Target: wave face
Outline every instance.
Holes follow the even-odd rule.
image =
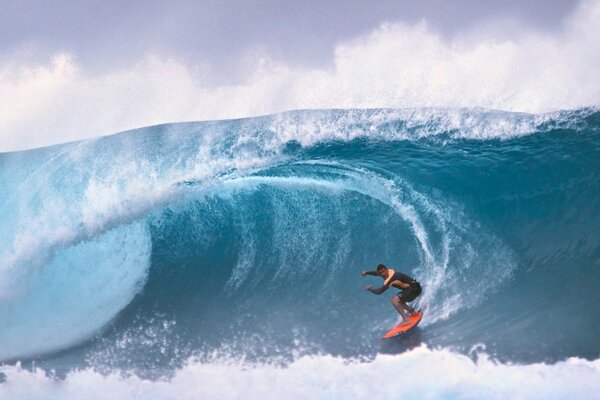
[[[600,354],[600,293],[597,289],[600,252],[600,114],[592,108],[537,115],[473,109],[305,110],[251,119],[159,125],[92,140],[21,152],[0,154],[0,360],[6,362],[8,381],[37,379],[19,368],[32,364],[62,375],[75,370],[111,374],[128,371],[143,379],[169,376],[231,374],[230,359],[243,364],[304,366],[321,357],[321,361],[342,359],[375,365],[388,362],[380,353],[399,354],[416,347],[443,348],[459,360],[462,353],[476,358],[479,353],[510,364],[555,363],[571,357],[593,360]],[[425,309],[424,321],[412,334],[395,341],[381,342],[380,336],[398,320],[390,302],[391,290],[378,297],[362,291],[366,284],[380,285],[374,277],[361,278],[359,272],[383,263],[418,278],[425,290],[415,304]],[[417,367],[446,353],[416,350],[394,357],[423,357]],[[587,371],[597,375],[597,361],[590,361]],[[566,363],[555,369],[577,375]],[[514,374],[538,373],[536,366]]]

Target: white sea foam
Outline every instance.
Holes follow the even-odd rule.
[[[71,372],[64,380],[50,378],[41,370],[30,372],[18,366],[6,366],[1,368],[6,376],[5,382],[0,384],[0,399],[20,400],[57,399],[150,399],[331,399],[335,398],[358,399],[413,397],[423,399],[591,399],[600,391],[600,360],[590,361],[572,358],[553,364],[512,365],[494,362],[481,355],[476,363],[466,356],[446,350],[431,350],[425,347],[420,347],[401,355],[380,355],[370,362],[351,361],[326,355],[301,357],[287,366],[262,364],[244,365],[226,360],[207,362],[191,361],[168,380],[149,381],[135,376],[103,375],[90,369]]]

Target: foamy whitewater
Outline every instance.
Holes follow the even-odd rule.
[[[419,398],[590,398],[600,391],[600,293],[597,289],[600,252],[600,114],[595,107],[536,114],[462,108],[408,108],[298,111],[245,119],[159,125],[90,140],[0,155],[0,399],[32,399],[357,398],[415,396]],[[360,272],[383,263],[416,277],[425,288],[415,305],[426,310],[421,325],[408,334],[385,342],[379,338],[399,320],[390,303],[392,289],[378,297],[364,291],[364,285],[382,283],[373,277],[362,278]]]

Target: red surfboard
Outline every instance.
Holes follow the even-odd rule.
[[[413,327],[417,326],[421,319],[423,314],[422,311],[418,311],[414,316],[409,317],[408,321],[403,321],[387,332],[383,337],[383,339],[388,339],[396,336],[406,332],[413,328]]]

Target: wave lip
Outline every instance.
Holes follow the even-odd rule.
[[[111,231],[88,242],[84,242],[57,252],[51,260],[41,268],[29,272],[26,280],[21,278],[21,294],[11,299],[4,299],[0,304],[0,360],[46,353],[69,347],[86,339],[96,332],[124,308],[141,289],[146,279],[150,263],[150,239],[146,227],[138,223]]]
[[[319,142],[336,140],[347,141],[357,138],[365,138],[379,140],[405,140],[414,141],[428,138],[486,140],[505,140],[555,129],[566,129],[580,127],[586,119],[596,114],[599,110],[593,107],[571,110],[534,114],[478,108],[443,108],[424,107],[420,108],[387,109],[307,110],[290,111],[266,117],[269,129],[276,133],[280,139],[286,141],[295,140],[305,146],[312,145]]]

